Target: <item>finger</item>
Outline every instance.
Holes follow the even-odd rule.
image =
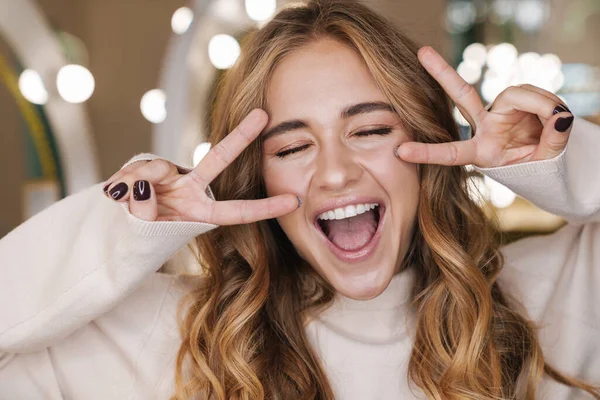
[[[128,200],[132,194],[131,190],[134,183],[139,180],[144,180],[148,181],[154,185],[163,183],[167,178],[179,175],[177,168],[174,164],[162,159],[155,159],[128,173],[123,175],[108,189],[108,195],[115,200],[123,202]]]
[[[546,124],[545,124],[540,137],[540,142],[533,154],[532,153],[531,161],[543,160],[551,159],[557,156],[563,151],[567,144],[574,121],[573,115],[567,112],[560,112],[549,119]]]
[[[129,207],[131,214],[142,220],[151,221],[155,221],[157,217],[157,200],[153,186],[147,180],[139,180],[133,183],[132,197],[129,203]]]
[[[522,111],[538,115],[538,116],[547,120],[559,112],[566,112],[567,110],[562,106],[562,102],[559,102],[537,91],[522,87],[512,86],[502,92],[495,101],[494,109],[494,113],[505,114],[512,114],[515,110]]]
[[[479,96],[474,88],[465,81],[431,46],[425,46],[418,50],[418,57],[421,63],[430,74],[442,87],[455,103],[472,126],[476,126],[479,119],[479,115],[484,111],[484,107]]]
[[[212,202],[208,216],[195,214],[196,219],[218,225],[233,225],[250,223],[263,220],[281,217],[299,208],[300,201],[298,197],[290,194],[280,195],[258,200],[242,200],[220,201]],[[205,207],[199,212],[203,214],[206,209]]]
[[[237,127],[215,146],[211,149],[196,167],[189,173],[195,175],[202,182],[207,185],[229,165],[233,162],[236,157],[256,138],[265,127],[268,121],[268,116],[262,109],[255,109],[248,114]]]
[[[110,188],[115,186],[117,182],[119,182],[122,177],[132,172],[146,164],[149,160],[139,160],[123,168],[115,173],[108,179],[104,183],[103,189],[107,196]]]
[[[554,101],[558,104],[562,105],[568,112],[571,112],[567,105],[566,104],[560,97],[553,93],[536,86],[529,84],[521,84],[523,85],[519,85],[519,87],[536,92],[549,98]]]
[[[519,86],[528,90],[536,92],[554,101],[557,105],[561,105],[564,109],[564,110],[557,107],[553,111],[554,115],[565,110],[570,113],[572,113],[571,111],[562,99],[553,93],[533,85],[529,84],[523,84]],[[540,117],[541,122],[544,124],[546,123],[546,118]]]
[[[450,166],[460,165],[477,164],[477,152],[475,140],[467,140],[463,141],[458,141],[443,143],[437,143],[433,144],[416,142],[404,142],[397,150],[397,154],[402,160],[413,163],[428,164],[434,164]]]

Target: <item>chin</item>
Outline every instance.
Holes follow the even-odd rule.
[[[370,300],[380,295],[387,288],[393,277],[394,268],[384,268],[380,267],[375,270],[364,273],[358,276],[345,274],[341,274],[330,280],[325,277],[338,293],[346,297],[356,300]]]

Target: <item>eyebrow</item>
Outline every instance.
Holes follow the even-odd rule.
[[[382,111],[395,112],[393,108],[390,104],[383,102],[365,102],[346,107],[341,113],[341,118],[346,119],[360,114],[364,114],[377,111]],[[281,123],[265,131],[262,136],[262,140],[265,141],[271,137],[298,129],[307,128],[308,124],[301,120],[289,120]]]

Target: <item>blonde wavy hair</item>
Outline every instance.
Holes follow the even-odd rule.
[[[496,234],[481,209],[468,198],[464,168],[423,165],[420,169],[420,196],[416,230],[402,268],[415,268],[417,279],[412,299],[416,314],[415,339],[409,365],[409,377],[431,399],[534,399],[539,381],[544,373],[559,382],[581,389],[600,399],[599,389],[557,371],[546,363],[533,324],[511,305],[496,281],[503,265]],[[181,322],[182,343],[178,353],[176,369],[176,392],[171,399],[334,399],[328,380],[303,330],[308,316],[331,303],[334,291],[297,253],[275,220],[244,225],[221,227],[196,238],[204,273],[180,307],[188,310]],[[417,141],[434,143],[459,140],[452,103],[444,91],[417,61],[417,44],[369,9],[353,1],[326,0],[285,8],[263,27],[247,36],[240,59],[221,81],[212,116],[211,144],[220,142],[253,108],[268,109],[267,90],[273,71],[287,54],[323,37],[333,38],[356,50],[407,129]],[[259,139],[210,185],[217,199],[256,199],[266,197],[261,171],[261,144]]]

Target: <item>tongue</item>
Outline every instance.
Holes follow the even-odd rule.
[[[362,214],[349,218],[338,220],[324,220],[323,223],[324,232],[332,243],[344,250],[355,250],[361,248],[369,242],[375,234],[377,227],[376,215],[374,209]]]

